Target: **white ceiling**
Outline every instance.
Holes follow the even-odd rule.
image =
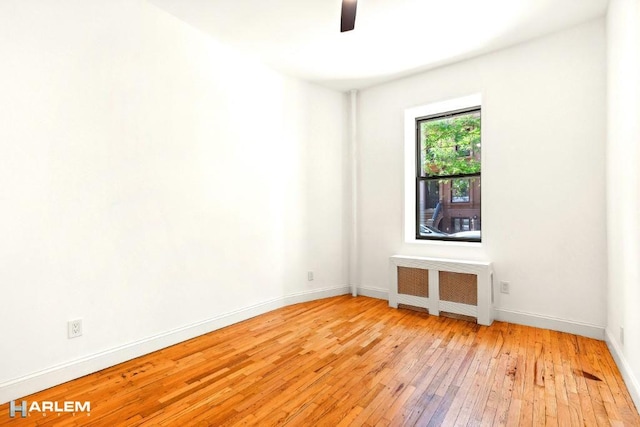
[[[210,34],[218,40],[259,59],[273,68],[294,76],[340,90],[357,89],[415,73],[493,50],[502,48],[588,21],[604,14],[608,0],[358,0],[355,31],[339,33],[341,0],[150,0],[154,4],[180,19]]]

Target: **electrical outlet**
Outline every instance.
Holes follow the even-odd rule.
[[[510,287],[509,282],[503,281],[501,281],[500,284],[500,292],[504,294],[509,294],[510,290]]]
[[[77,320],[68,321],[68,337],[69,339],[81,336],[82,334],[82,320],[80,319],[75,319]]]
[[[311,271],[309,271],[308,274],[308,281],[313,281],[314,279],[314,273]]]

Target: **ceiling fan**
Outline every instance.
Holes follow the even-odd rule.
[[[341,32],[344,32],[353,30],[355,26],[357,0],[343,0],[342,3],[341,26]]]

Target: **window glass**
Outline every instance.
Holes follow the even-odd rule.
[[[480,202],[481,166],[481,135],[480,108],[474,108],[417,119],[416,233],[416,238],[446,240],[481,241]]]

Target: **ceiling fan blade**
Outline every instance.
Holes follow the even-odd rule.
[[[357,4],[357,0],[343,0],[342,4],[341,27],[341,32],[344,32],[353,30],[355,26],[356,12]]]

